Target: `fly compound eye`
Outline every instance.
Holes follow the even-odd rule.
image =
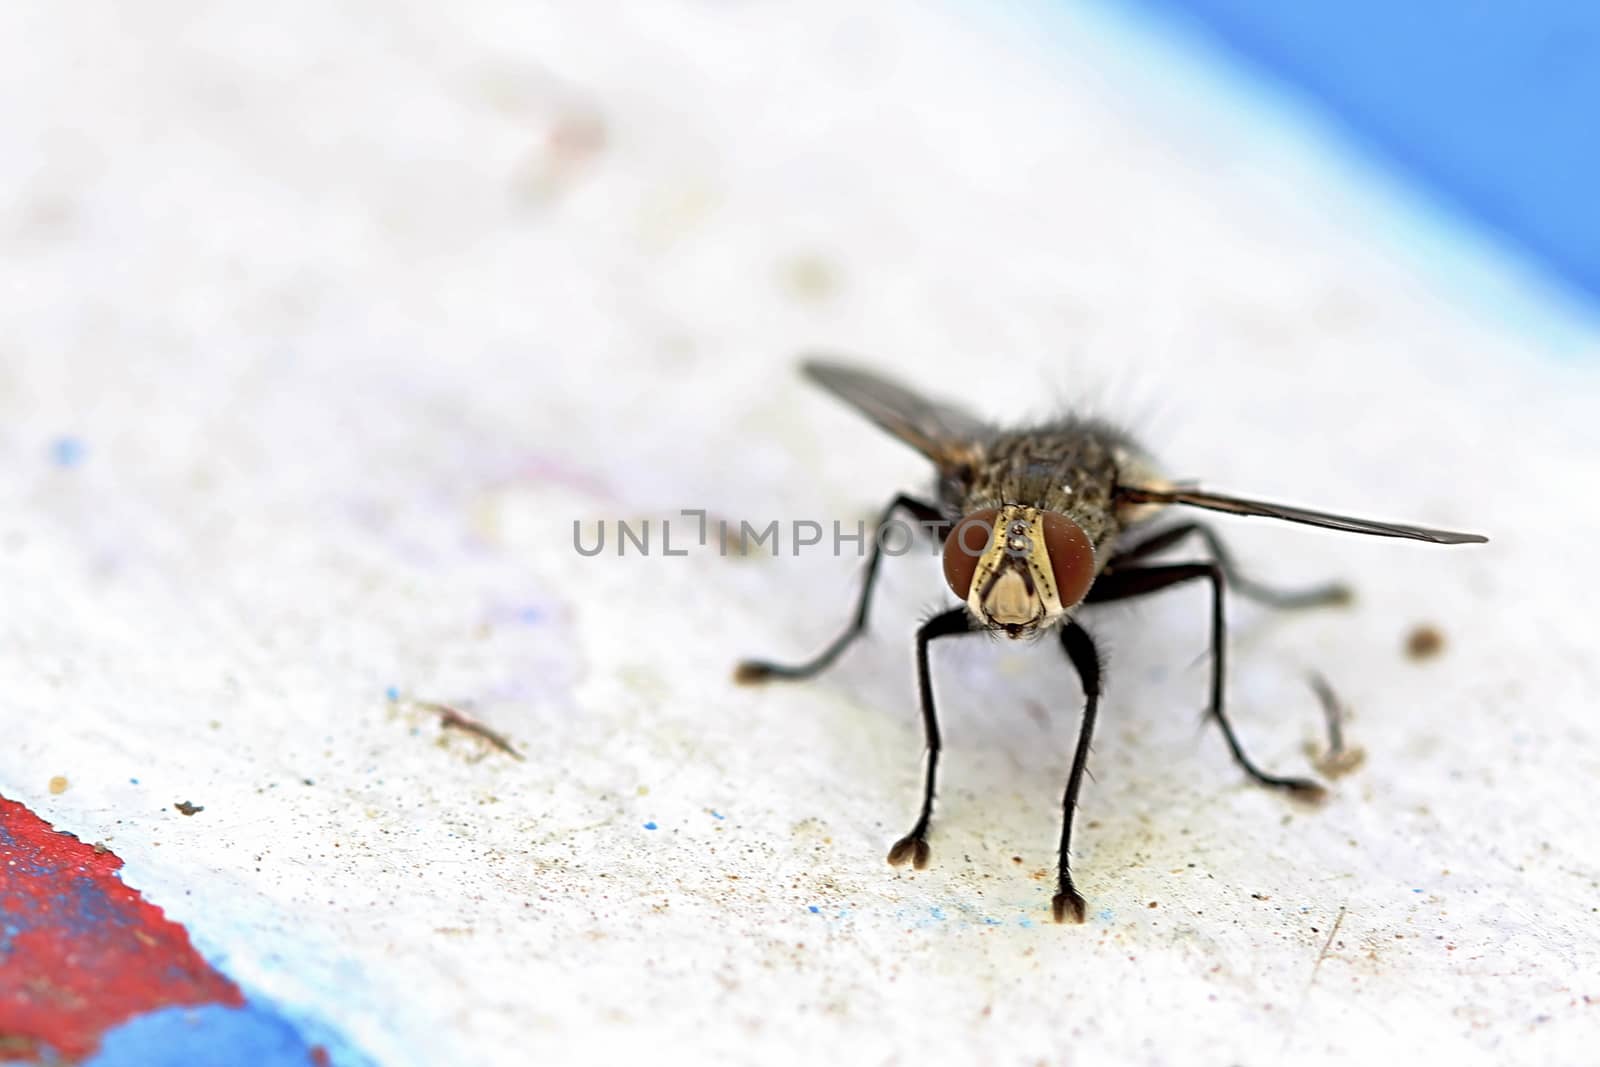
[[[960,520],[945,541],[943,552],[943,568],[947,582],[954,593],[963,601],[967,600],[978,563],[987,550],[992,540],[998,509],[991,508],[972,513]]]
[[[1064,609],[1077,605],[1086,595],[1096,576],[1096,560],[1093,544],[1082,528],[1063,514],[1048,512],[1043,515],[1044,539],[1060,603]]]

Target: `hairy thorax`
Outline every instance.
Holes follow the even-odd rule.
[[[940,482],[941,503],[952,515],[969,515],[987,508],[1021,504],[1064,515],[1081,527],[1103,560],[1110,543],[1145,509],[1118,507],[1115,490],[1119,484],[1137,484],[1154,478],[1150,463],[1132,440],[1115,428],[1089,420],[1071,420],[1020,431],[999,433],[977,447],[970,468]]]

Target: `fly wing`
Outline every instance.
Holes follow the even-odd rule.
[[[972,465],[991,431],[984,423],[958,408],[924,398],[899,384],[865,370],[827,359],[809,358],[802,363],[802,373],[812,381],[831,392],[891,434],[915,448],[948,473]]]
[[[1486,543],[1488,539],[1481,535],[1369,520],[1270,503],[1249,500],[1203,491],[1197,488],[1147,488],[1123,486],[1117,490],[1122,499],[1132,503],[1181,504],[1240,515],[1269,517],[1332,529],[1378,536],[1412,539],[1440,544]]]

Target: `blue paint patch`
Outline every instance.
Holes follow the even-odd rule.
[[[68,468],[76,467],[83,462],[87,455],[87,447],[80,439],[73,437],[61,437],[52,442],[50,453],[51,461],[59,467]]]
[[[1593,136],[1595,101],[1600,99],[1600,7],[1589,0],[1548,0],[1535,4],[1462,3],[1457,0],[1345,0],[1341,3],[1264,3],[1259,0],[1121,0],[1124,5],[1198,27],[1239,59],[1292,85],[1357,145],[1430,188],[1440,199],[1526,250],[1592,297],[1600,295],[1600,216],[1593,193],[1600,185],[1600,137]]]
[[[1030,928],[1034,925],[1033,920],[1026,918],[1022,918],[1018,920],[1018,925],[1024,928]]]
[[[726,817],[722,814],[714,810],[709,810],[709,814],[717,820],[724,820]]]
[[[1411,891],[1415,894],[1420,894],[1424,892],[1424,890],[1420,888],[1413,888]]]
[[[981,920],[984,925],[996,926],[1003,925],[1001,920],[986,916]]]
[[[398,688],[394,686],[390,686],[385,691],[385,696],[388,701],[392,703],[398,702],[400,698],[400,692]]]
[[[809,911],[813,914],[819,914],[821,909],[817,906],[813,905],[809,907]]]
[[[657,823],[653,821],[649,821],[643,824],[644,829],[652,831],[658,829]]]
[[[135,777],[129,777],[129,783],[136,786],[140,784],[140,780]]]
[[[142,1015],[106,1033],[99,1051],[86,1062],[87,1067],[225,1067],[242,1063],[260,1067],[309,1067],[320,1060],[336,1067],[372,1067],[373,1061],[349,1046],[322,1033],[313,1034],[317,1041],[304,1036],[308,1027],[295,1024],[267,1006],[250,1002],[239,1008],[217,1005],[171,1008]]]
[[[943,921],[947,918],[942,908],[936,906],[929,909],[930,915],[936,920]]]
[[[1097,918],[1102,921],[1109,922],[1113,920],[1114,916],[1114,911],[1109,908],[1101,908],[1097,914]]]

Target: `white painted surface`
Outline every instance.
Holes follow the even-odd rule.
[[[1582,322],[1503,314],[1494,287],[1538,310],[1542,298],[1461,242],[1342,188],[1294,145],[1218,112],[1204,86],[1148,80],[1108,28],[1059,19],[1028,34],[913,4],[575,3],[427,5],[14,5],[0,9],[0,242],[0,617],[8,742],[0,752],[3,791],[128,859],[126,874],[246,985],[336,1025],[385,1063],[535,1062],[1190,1063],[1330,1062],[1351,1057],[1576,1063],[1600,1020],[1595,629],[1598,344]],[[912,875],[882,861],[913,815],[920,757],[909,635],[943,593],[931,558],[889,565],[872,637],[817,683],[752,692],[728,684],[738,656],[809,654],[846,618],[856,564],[821,552],[786,558],[579,559],[571,520],[658,518],[692,506],[735,519],[857,519],[925,477],[919,459],[796,380],[795,351],[836,346],[995,417],[1087,401],[1131,419],[1174,470],[1240,492],[1490,533],[1488,548],[1437,549],[1240,521],[1227,529],[1252,573],[1287,583],[1345,575],[1361,587],[1355,609],[1277,620],[1240,604],[1230,687],[1237,724],[1262,763],[1304,773],[1319,721],[1302,672],[1317,666],[1339,687],[1368,760],[1314,813],[1247,786],[1199,715],[1205,683],[1203,593],[1177,592],[1094,624],[1110,652],[1109,696],[1082,811],[1076,867],[1092,921],[1075,929],[1047,922],[1056,811],[1080,697],[1053,649],[966,644],[936,657],[948,747],[930,870]],[[384,694],[469,703],[528,756],[515,763]],[[1442,625],[1447,655],[1420,666],[1400,654],[1417,621]],[[1475,264],[1483,289],[1424,263],[1419,246]],[[82,440],[81,462],[51,462],[57,438]]]

